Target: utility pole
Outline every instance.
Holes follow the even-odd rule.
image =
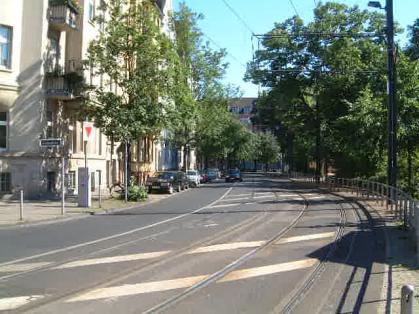
[[[388,83],[387,89],[388,99],[388,170],[387,168],[388,185],[396,187],[397,185],[397,120],[398,112],[396,98],[396,70],[395,66],[396,52],[394,41],[394,28],[393,5],[393,0],[386,0],[386,8],[382,7],[379,1],[369,1],[368,6],[381,9],[385,9],[386,13],[386,26],[387,48]]]
[[[386,20],[387,28],[386,26],[388,50],[388,124],[389,130],[388,139],[389,143],[388,156],[388,185],[396,187],[397,185],[397,118],[398,112],[396,98],[396,77],[395,62],[396,54],[394,40],[394,29],[393,6],[393,0],[386,0]]]

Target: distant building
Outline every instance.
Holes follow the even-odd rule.
[[[234,99],[228,107],[229,111],[235,114],[238,118],[241,123],[246,126],[249,130],[253,130],[253,126],[252,119],[253,118],[256,111],[256,106],[257,98],[247,98],[246,97],[242,98]]]

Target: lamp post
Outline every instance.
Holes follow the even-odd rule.
[[[388,185],[396,187],[397,185],[397,118],[398,112],[396,100],[396,81],[395,60],[396,54],[394,40],[394,29],[393,6],[393,0],[386,0],[386,5],[384,9],[379,1],[369,1],[368,6],[386,10],[386,26],[387,48],[388,83],[387,91],[388,95]]]

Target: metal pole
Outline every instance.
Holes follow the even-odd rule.
[[[23,190],[24,189],[20,190],[20,205],[19,216],[19,220],[22,221],[23,219]]]
[[[84,141],[84,145],[85,161],[85,167],[87,170],[88,165],[87,160],[87,141]]]
[[[128,142],[126,139],[125,144],[125,180],[124,184],[125,192],[125,202],[128,202]]]
[[[99,183],[99,208],[103,207],[102,206],[102,201],[101,190],[101,186]]]
[[[403,314],[413,314],[413,310],[414,292],[414,287],[411,285],[404,285],[401,290],[401,302],[400,313]]]
[[[61,215],[65,215],[65,162],[64,153],[63,151],[62,161],[61,178],[62,176],[61,185]]]
[[[396,54],[394,40],[394,29],[393,6],[393,0],[386,0],[386,23],[388,50],[388,129],[388,181],[388,185],[396,187],[397,185],[397,117],[398,113],[396,99],[396,79],[395,62]]]

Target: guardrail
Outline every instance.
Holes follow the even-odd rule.
[[[398,219],[403,222],[406,227],[419,230],[419,211],[419,202],[410,195],[400,189],[378,182],[355,178],[350,179],[346,178],[326,177],[317,177],[305,174],[294,172],[290,174],[290,178],[302,179],[308,182],[317,183],[327,187],[333,191],[335,190],[346,189],[360,197],[364,197],[368,199],[374,200],[384,206]]]
[[[292,172],[289,177],[324,186],[331,191],[338,191],[341,189],[346,189],[357,196],[373,200],[390,210],[396,219],[399,219],[408,228],[410,236],[416,244],[416,263],[419,264],[419,201],[415,200],[411,195],[401,190],[383,183],[355,178],[351,179],[345,178],[328,177],[328,178],[294,172]],[[400,313],[404,314],[413,313],[415,307],[413,303],[415,301],[414,294],[414,287],[409,285],[404,285],[401,290]]]

